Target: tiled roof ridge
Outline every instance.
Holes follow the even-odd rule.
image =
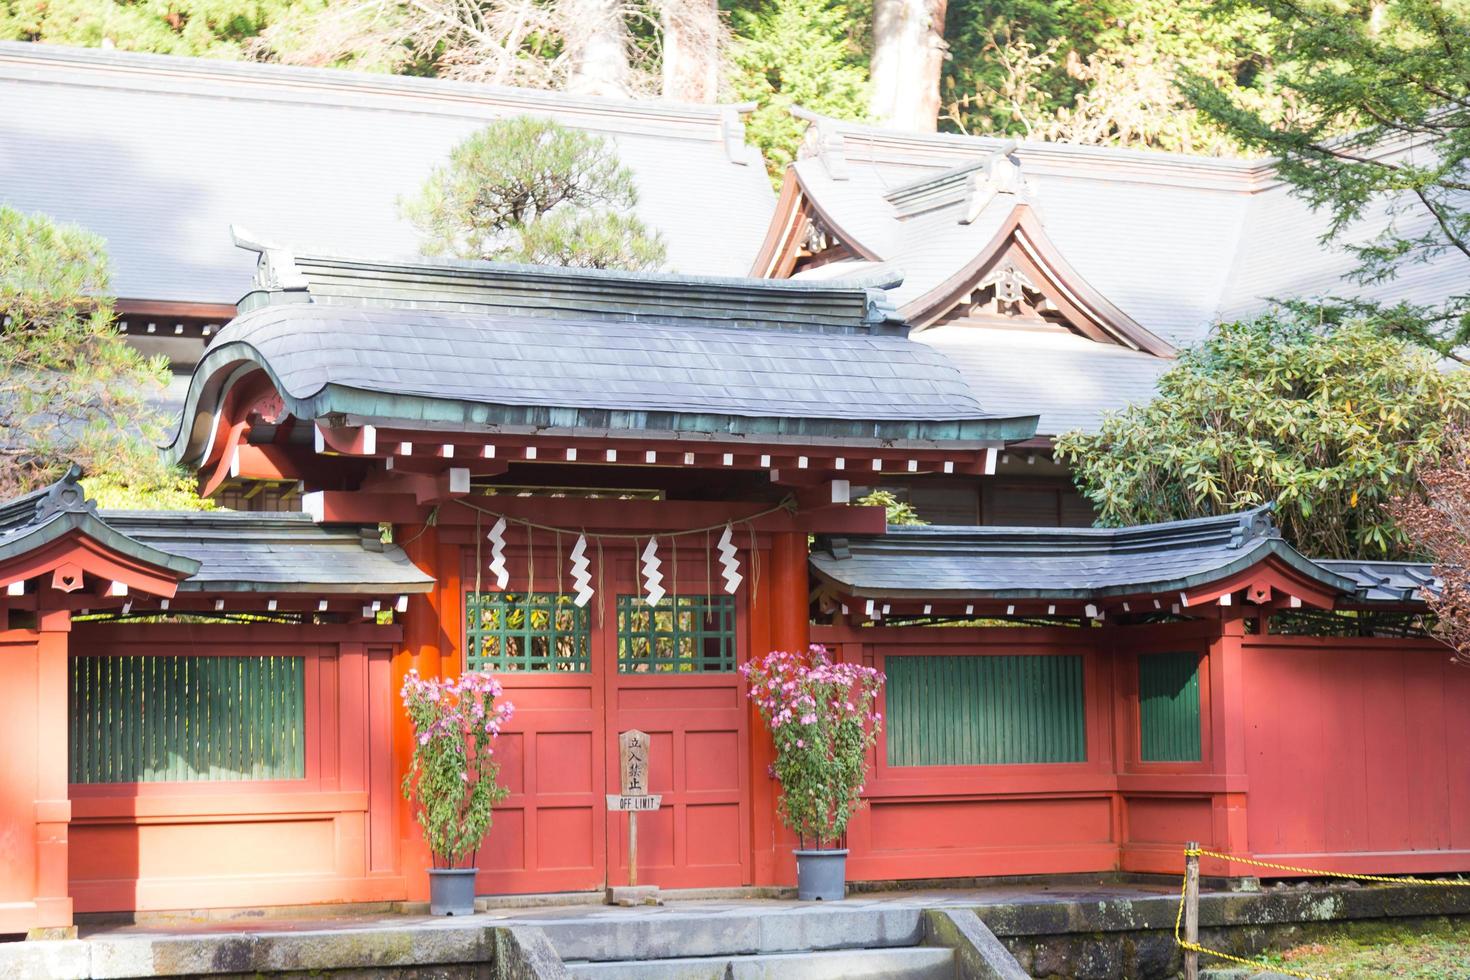
[[[212,94],[198,87],[207,81],[253,90],[243,97],[272,100],[330,102],[353,106],[352,97],[387,97],[418,100],[413,111],[453,113],[456,105],[496,106],[511,111],[529,112],[555,110],[626,120],[639,119],[681,135],[713,142],[728,140],[740,129],[740,116],[754,109],[754,103],[703,104],[571,95],[555,91],[334,68],[308,67],[0,40],[0,77],[14,74],[34,80],[50,81],[44,72],[69,70],[96,74],[98,84],[154,88],[165,87],[184,95]]]
[[[944,167],[935,158],[952,157],[959,161],[948,169],[961,171],[968,166],[965,157],[989,157],[1013,143],[1015,154],[1026,164],[1081,169],[1101,178],[1105,175],[1144,182],[1181,181],[1252,193],[1276,182],[1273,160],[1266,158],[1253,159],[1182,154],[1167,151],[1017,139],[1006,137],[890,130],[857,122],[835,119],[796,106],[792,114],[823,130],[824,138],[802,146],[804,155],[816,156],[833,151],[836,143],[848,173],[869,163],[907,164]]]
[[[991,544],[999,548],[1011,547],[1020,550],[1050,550],[1066,546],[1081,546],[1110,551],[1142,550],[1185,544],[1217,543],[1235,550],[1260,539],[1280,539],[1280,533],[1271,519],[1273,504],[1263,504],[1240,512],[1175,521],[1120,527],[1090,527],[1082,528],[930,525],[890,527],[885,535],[849,540],[864,547],[903,549],[915,546]]]
[[[73,463],[64,475],[56,481],[0,504],[0,530],[13,530],[41,523],[60,513],[95,513],[96,503],[88,500],[80,483],[82,469]]]
[[[771,329],[901,334],[908,332],[886,290],[902,283],[902,276],[888,267],[838,281],[775,280],[649,272],[631,272],[444,259],[379,259],[309,254],[259,242],[237,229],[237,242],[260,255],[256,289],[240,302],[242,318],[258,310],[302,302],[360,305],[365,308],[403,307],[474,312],[503,310],[569,319],[611,319],[696,326],[751,326],[757,319]]]

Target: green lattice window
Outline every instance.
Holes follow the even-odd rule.
[[[889,766],[978,765],[1085,762],[1086,758],[1085,695],[1082,657],[1074,655],[898,656],[886,658],[887,752]]]
[[[70,722],[70,778],[73,783],[109,783],[299,779],[305,776],[305,669],[302,657],[96,656],[71,659]]]
[[[1138,656],[1138,671],[1140,740],[1140,760],[1146,762],[1196,762],[1202,759],[1200,694],[1198,672],[1199,657],[1193,653],[1161,653]]]
[[[469,670],[586,672],[590,670],[590,618],[588,609],[576,607],[568,593],[485,593],[467,592],[466,597],[467,666]]]
[[[726,672],[735,670],[735,605],[733,595],[698,595],[669,596],[651,608],[639,596],[621,595],[617,599],[618,667],[621,673],[667,673]]]

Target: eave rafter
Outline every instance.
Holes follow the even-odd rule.
[[[199,476],[202,494],[209,495],[228,485],[261,483],[315,488],[408,479],[417,484],[413,491],[423,500],[443,493],[466,492],[469,482],[503,476],[513,464],[764,472],[773,484],[798,488],[875,480],[884,476],[939,474],[982,476],[993,474],[1004,439],[899,440],[781,437],[764,440],[757,437],[586,432],[488,432],[382,426],[360,419],[335,415],[308,422],[283,415],[268,376],[258,371],[235,382],[212,421],[212,436]]]
[[[774,482],[802,482],[801,473],[867,479],[887,474],[930,473],[982,475],[993,472],[1001,442],[945,446],[930,444],[876,444],[792,443],[616,436],[592,434],[472,433],[379,427],[371,424],[331,426],[316,422],[315,448],[319,454],[391,461],[392,467],[430,471],[447,466],[463,466],[474,474],[496,475],[513,463],[541,463],[768,471]]]
[[[1085,337],[1164,357],[1172,357],[1176,352],[1172,345],[1140,325],[1091,286],[1067,261],[1051,241],[1032,208],[1024,202],[1016,205],[980,253],[956,273],[900,310],[900,316],[920,329],[933,325],[987,291],[1011,306],[1023,302],[1020,292],[1034,293],[1054,318]],[[1016,295],[999,295],[1008,290]]]

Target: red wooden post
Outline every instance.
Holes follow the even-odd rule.
[[[773,649],[803,652],[810,644],[808,556],[805,532],[780,532],[772,535],[769,575],[763,596],[754,596],[756,604],[767,599],[768,607],[763,618],[758,605],[753,619],[758,625],[767,626],[766,644],[759,645],[761,630],[753,627],[751,656],[759,656]],[[774,761],[774,748],[763,721],[751,705],[753,841],[753,871],[755,884],[792,884],[795,880],[795,864],[784,839],[788,836],[778,824],[775,811],[778,788],[768,774],[768,768]]]
[[[1244,784],[1247,772],[1246,733],[1250,720],[1245,697],[1244,654],[1244,619],[1237,615],[1222,620],[1220,637],[1211,644],[1209,655],[1211,692],[1210,702],[1214,731],[1211,740],[1214,772]],[[1212,830],[1214,840],[1208,846],[1225,853],[1247,853],[1249,849],[1247,834],[1247,801],[1245,792],[1225,792],[1215,794],[1213,805],[1214,815]],[[1227,876],[1233,871],[1227,866],[1222,869]]]
[[[68,798],[69,690],[68,636],[71,624],[68,611],[40,612],[37,648],[37,774],[35,807],[36,819],[36,925],[42,927],[70,927],[73,921],[68,875],[70,803]]]
[[[431,678],[441,676],[443,626],[441,619],[443,599],[440,589],[425,594],[410,596],[403,618],[403,642],[393,659],[392,669],[393,725],[393,786],[398,787],[409,770],[413,749],[413,737],[408,718],[398,701],[398,693],[410,669],[417,669],[421,676]],[[410,804],[399,793],[400,862],[409,898],[422,900],[428,897],[428,869],[432,861]],[[436,525],[394,527],[394,537],[414,564],[441,579],[439,533]]]
[[[773,647],[799,653],[805,650],[810,643],[809,604],[808,556],[805,531],[776,533],[772,535],[771,565],[771,626]]]

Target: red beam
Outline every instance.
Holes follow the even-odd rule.
[[[568,529],[670,531],[751,521],[757,531],[797,531],[819,534],[882,534],[886,528],[884,508],[831,505],[791,513],[783,509],[757,518],[753,516],[770,509],[770,504],[697,501],[667,501],[576,498],[475,496],[442,502],[437,519],[439,525],[474,525],[477,507],[482,509],[481,521],[491,514]],[[304,509],[322,523],[371,523],[414,524],[426,522],[431,508],[406,492],[320,491],[306,495]]]

